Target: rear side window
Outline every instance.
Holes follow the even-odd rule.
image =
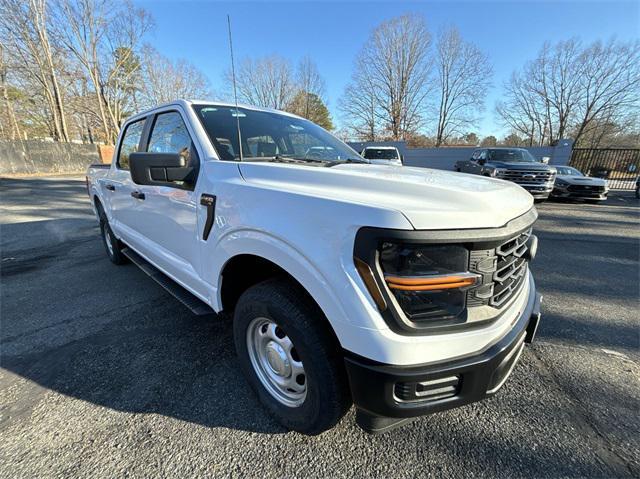
[[[192,154],[192,141],[185,124],[178,112],[173,111],[157,115],[151,134],[147,150],[150,152],[165,153],[179,153],[185,157],[188,165],[191,160]]]
[[[117,166],[122,169],[129,170],[129,155],[132,153],[137,152],[144,126],[145,119],[141,119],[126,126],[125,132],[121,141],[117,162]]]

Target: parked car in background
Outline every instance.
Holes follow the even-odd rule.
[[[553,189],[556,173],[555,168],[537,160],[525,149],[519,148],[481,148],[475,150],[470,159],[456,162],[455,171],[491,177],[512,181],[525,189],[538,201],[546,200]]]
[[[556,166],[557,174],[553,190],[550,197],[580,200],[584,200],[588,202],[598,202],[606,200],[609,190],[608,185],[606,180],[602,178],[595,178],[586,176],[581,172],[575,168],[567,166]]]
[[[383,164],[402,165],[402,156],[396,147],[388,146],[370,146],[364,148],[360,155],[369,160],[373,164]]]
[[[228,312],[233,318],[232,330],[240,369],[266,409],[286,428],[314,435],[334,426],[354,402],[358,424],[370,432],[382,432],[418,416],[462,406],[495,395],[510,375],[525,345],[533,340],[540,317],[540,299],[528,264],[536,256],[537,240],[531,229],[538,215],[530,195],[514,184],[434,169],[373,165],[327,131],[305,119],[283,112],[221,103],[178,101],[135,115],[123,124],[112,164],[89,167],[86,184],[109,260],[118,265],[129,259],[197,314]],[[202,407],[217,407],[215,397]]]

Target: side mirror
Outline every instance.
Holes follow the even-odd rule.
[[[185,157],[178,153],[135,152],[130,154],[129,159],[131,176],[134,183],[142,185],[169,186],[177,186],[174,182],[180,182],[191,183],[196,168],[186,166],[186,161]]]
[[[486,160],[484,159],[478,159],[477,161],[479,165],[484,165],[486,162]]]
[[[543,157],[541,161],[542,161],[543,164],[548,164],[550,160],[550,157],[544,156],[546,157]]]

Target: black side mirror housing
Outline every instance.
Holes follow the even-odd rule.
[[[187,166],[187,161],[185,157],[179,153],[134,152],[130,154],[129,158],[130,170],[133,182],[142,185],[168,186],[188,188],[194,177],[195,168]]]
[[[483,165],[487,162],[486,161],[485,159],[480,159],[478,160],[477,160],[479,165]]]

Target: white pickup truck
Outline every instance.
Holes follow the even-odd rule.
[[[314,435],[334,426],[354,402],[357,423],[369,432],[383,432],[414,417],[467,404],[494,394],[509,376],[526,342],[533,340],[540,316],[540,302],[528,264],[535,256],[537,241],[531,230],[537,215],[531,195],[515,184],[501,180],[420,168],[370,164],[346,145],[315,124],[288,113],[245,106],[180,100],[131,117],[123,126],[111,165],[89,167],[87,186],[109,258],[116,264],[131,260],[199,315],[225,311],[233,315],[233,332],[239,363],[250,385],[270,413],[286,428]]]

